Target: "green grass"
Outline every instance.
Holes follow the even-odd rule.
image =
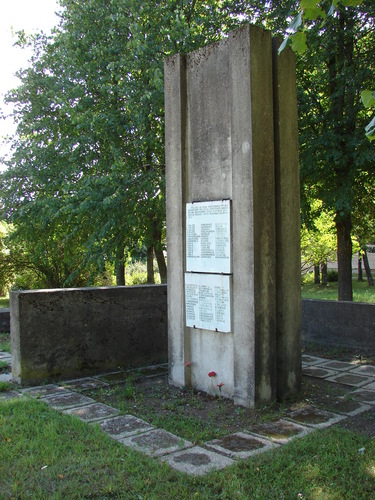
[[[99,427],[86,424],[73,417],[62,415],[50,409],[42,401],[22,400],[0,402],[0,498],[40,498],[44,499],[81,498],[112,498],[147,499],[170,498],[189,499],[194,498],[217,499],[327,498],[332,499],[355,498],[373,498],[375,493],[375,441],[338,428],[315,432],[304,438],[249,460],[243,460],[221,471],[213,472],[203,477],[191,477],[177,472],[159,461],[135,452],[112,440],[100,431]],[[363,455],[359,450],[365,448]]]
[[[305,299],[333,300],[337,300],[338,296],[338,282],[328,283],[327,286],[313,284],[309,279],[308,281],[302,284],[302,298]],[[353,300],[356,302],[360,302],[375,303],[375,287],[369,287],[367,281],[359,282],[353,278]]]
[[[11,353],[11,349],[10,334],[8,333],[0,333],[0,351],[5,351],[9,353]]]
[[[0,308],[9,308],[9,298],[5,297],[0,297]]]

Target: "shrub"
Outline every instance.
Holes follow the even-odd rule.
[[[327,281],[330,282],[338,282],[338,272],[334,270],[331,270],[327,272]]]

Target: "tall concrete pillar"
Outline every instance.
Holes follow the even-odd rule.
[[[291,177],[298,175],[298,157],[275,155],[275,145],[289,140],[288,136],[282,136],[275,125],[274,116],[283,111],[281,105],[274,114],[274,66],[272,58],[272,42],[270,33],[252,25],[230,34],[227,39],[185,56],[177,54],[165,61],[165,91],[168,282],[168,302],[170,383],[179,386],[191,386],[217,395],[219,384],[222,395],[233,398],[236,403],[247,406],[274,400],[279,392],[278,374],[288,382],[280,382],[280,387],[288,386],[289,390],[280,389],[279,393],[290,392],[299,382],[278,365],[280,356],[286,350],[288,362],[293,364],[293,372],[297,379],[300,353],[289,356],[288,346],[295,347],[300,330],[294,309],[292,315],[287,306],[279,311],[277,286],[282,278],[277,273],[277,261],[283,268],[288,266],[285,257],[277,257],[279,239],[285,245],[286,241],[278,232],[277,225],[290,216],[287,209],[276,215],[276,207],[283,204],[284,197],[299,200],[298,183],[287,180],[284,188],[278,188],[275,183],[284,164],[292,158]],[[230,222],[231,271],[226,279],[230,284],[230,304],[226,311],[230,321],[230,331],[211,326],[203,328],[186,321],[185,280],[190,281],[191,275],[186,272],[186,208],[188,203],[217,202],[230,199]],[[299,285],[297,290],[287,290],[291,297],[286,303],[291,304],[300,293]],[[297,232],[292,228],[289,244],[298,246]],[[276,319],[281,316],[283,325],[279,332]],[[290,195],[283,192],[290,187],[294,190]],[[208,275],[203,267],[201,274]],[[288,119],[296,118],[289,114]]]

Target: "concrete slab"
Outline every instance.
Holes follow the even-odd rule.
[[[351,370],[351,373],[359,374],[359,375],[375,377],[375,366],[373,365],[362,365],[358,366],[357,364],[357,366],[355,369]]]
[[[96,402],[93,399],[82,395],[77,393],[66,391],[65,393],[57,394],[52,394],[42,398],[43,401],[53,408],[57,410],[61,410],[92,404]]]
[[[70,392],[64,388],[54,384],[48,384],[43,386],[37,386],[24,389],[21,390],[22,393],[31,397],[39,398],[43,398],[51,395],[60,394],[66,394]]]
[[[327,381],[338,383],[355,387],[360,387],[375,381],[373,379],[373,378],[355,374],[350,372],[346,372],[336,376],[326,378]]]
[[[102,420],[119,414],[119,410],[113,408],[107,405],[100,403],[93,402],[95,403],[76,408],[72,408],[64,410],[63,409],[63,413],[76,416],[81,420],[85,422],[93,422]]]
[[[346,371],[351,370],[357,366],[359,365],[350,362],[346,362],[334,360],[330,360],[320,365],[320,367],[339,371]]]
[[[317,365],[327,361],[327,359],[303,354],[302,357],[302,366],[307,365]]]
[[[332,370],[331,370],[324,368],[323,369],[320,365],[318,366],[308,366],[303,368],[302,370],[302,374],[306,376],[308,376],[325,379],[325,378],[334,376],[338,374],[340,372]]]
[[[7,352],[3,351],[0,351],[0,361],[8,361],[10,364],[11,360],[11,354]]]
[[[369,384],[364,387],[365,389],[371,391],[375,391],[375,382],[373,382]]]
[[[3,373],[1,374],[0,375],[0,382],[11,382],[12,380],[12,374],[10,373]]]
[[[120,383],[125,381],[131,376],[129,372],[117,371],[119,372],[113,372],[106,374],[100,375],[96,378],[102,381],[110,383]]]
[[[334,413],[321,410],[309,405],[302,407],[290,412],[286,419],[291,420],[309,427],[318,428],[323,428],[328,427],[346,418],[346,417],[342,415],[338,415]]]
[[[167,454],[180,450],[192,447],[193,444],[162,429],[156,429],[140,435],[127,437],[126,438],[118,440],[126,446],[150,456],[158,457]]]
[[[375,404],[375,391],[369,390],[366,388],[369,386],[365,386],[367,387],[363,389],[359,389],[350,393],[350,396],[354,399],[363,403],[369,404],[371,405]]]
[[[140,368],[139,369],[130,371],[133,375],[134,372],[139,375],[147,377],[154,377],[159,375],[168,374],[168,364],[159,364],[161,365],[156,365]]]
[[[116,417],[103,420],[99,424],[101,429],[111,437],[118,440],[122,438],[128,437],[152,430],[153,426],[142,420],[131,415],[121,415]]]
[[[281,419],[274,422],[267,422],[252,426],[252,427],[246,430],[247,431],[252,434],[259,435],[277,443],[284,444],[297,437],[302,437],[308,433],[312,432],[313,429],[286,420]]]
[[[249,458],[249,457],[269,450],[277,445],[268,440],[245,433],[239,432],[205,443],[205,446],[216,451],[232,458],[239,459]]]
[[[11,391],[1,392],[0,395],[0,402],[12,399],[16,399],[22,397],[22,394],[16,391],[10,390]]]
[[[162,458],[161,460],[169,464],[173,468],[181,472],[197,476],[202,476],[214,470],[220,470],[235,463],[232,459],[209,450],[204,449],[196,445],[195,447],[182,451],[171,454]]]
[[[83,390],[96,389],[102,387],[108,386],[108,383],[91,377],[85,377],[87,378],[76,379],[62,382],[62,386],[71,390]]]
[[[342,396],[337,398],[336,400],[330,402],[330,409],[335,413],[339,413],[348,416],[354,416],[370,409],[369,405],[364,405],[357,401],[352,399],[350,399],[346,396]]]

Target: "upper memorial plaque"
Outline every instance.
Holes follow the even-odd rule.
[[[231,249],[230,226],[230,200],[218,201],[187,203],[186,208],[186,271],[210,273],[231,273]]]

